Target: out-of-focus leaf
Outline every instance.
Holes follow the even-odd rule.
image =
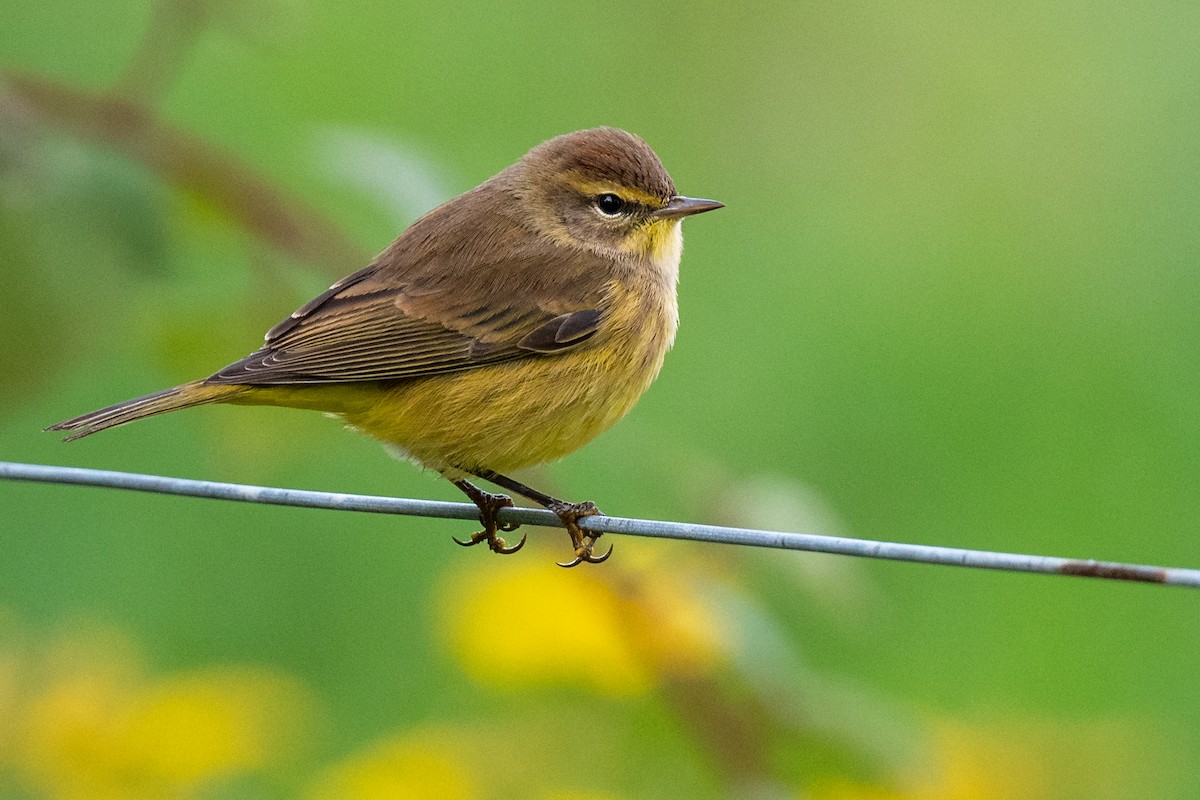
[[[62,335],[54,321],[60,319],[62,307],[54,291],[54,284],[39,276],[28,227],[34,221],[5,203],[0,195],[0,273],[3,277],[3,288],[0,292],[0,390],[0,406],[14,405],[26,399],[54,373],[56,356],[70,337]]]
[[[60,235],[76,237],[87,244],[80,256],[96,247],[109,248],[114,263],[148,275],[162,275],[168,258],[168,233],[164,211],[165,193],[144,169],[112,154],[55,137],[48,137],[45,145],[46,201],[50,206],[46,210],[62,229]]]

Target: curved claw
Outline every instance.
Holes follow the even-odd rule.
[[[508,546],[505,540],[498,536],[489,536],[486,530],[472,535],[469,540],[464,541],[452,536],[452,540],[458,545],[466,547],[473,546],[486,541],[493,552],[506,555],[516,553],[526,544],[527,534],[523,534],[521,540],[513,546]],[[516,526],[512,528],[500,527],[499,530],[513,530]]]
[[[494,552],[505,555],[515,553],[521,549],[526,544],[527,534],[523,534],[521,539],[517,544],[509,547],[503,539],[495,536],[494,543],[488,543]],[[514,528],[507,528],[502,526],[501,530],[511,530]]]
[[[556,562],[557,565],[564,568],[571,568],[585,562],[595,564],[603,563],[611,556],[614,546],[610,544],[609,550],[603,556],[596,556],[590,552],[590,548],[588,549],[581,548],[582,552],[578,552],[575,558],[568,563]]]
[[[589,553],[587,557],[583,559],[589,563],[598,564],[605,562],[612,554],[614,545],[610,544],[609,550],[604,555],[597,557]]]

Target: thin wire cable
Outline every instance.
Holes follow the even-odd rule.
[[[659,538],[817,552],[900,561],[1018,572],[1049,574],[1165,584],[1200,588],[1200,569],[1173,568],[869,540],[853,538],[593,515],[579,520],[580,527],[589,531]],[[184,479],[161,476],[70,467],[0,462],[0,480],[79,485],[264,504],[452,519],[477,520],[479,511],[473,504],[312,491]],[[551,527],[562,527],[556,515],[545,509],[505,508],[499,514],[500,521]]]

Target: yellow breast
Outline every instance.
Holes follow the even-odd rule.
[[[603,329],[583,347],[566,353],[485,367],[455,374],[405,381],[385,391],[367,408],[342,414],[353,427],[401,449],[419,463],[440,471],[487,469],[502,472],[554,460],[582,446],[624,416],[656,377],[674,337],[678,317],[674,289],[654,279],[613,285]]]

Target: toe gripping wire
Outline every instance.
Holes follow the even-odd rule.
[[[602,514],[593,502],[570,503],[553,497],[498,473],[488,470],[472,471],[476,476],[537,502],[557,515],[571,539],[574,558],[568,562],[557,562],[560,566],[568,568],[584,563],[602,564],[612,553],[612,546],[602,555],[595,555],[594,547],[601,533],[583,531],[577,523],[581,518]],[[509,496],[487,493],[465,479],[453,481],[480,509],[480,518],[485,529],[472,535],[469,541],[454,540],[467,547],[486,540],[492,552],[508,554],[518,550],[525,544],[525,535],[514,547],[509,547],[496,531],[511,532],[518,527],[516,523],[500,524],[496,518],[500,509],[514,505]]]

